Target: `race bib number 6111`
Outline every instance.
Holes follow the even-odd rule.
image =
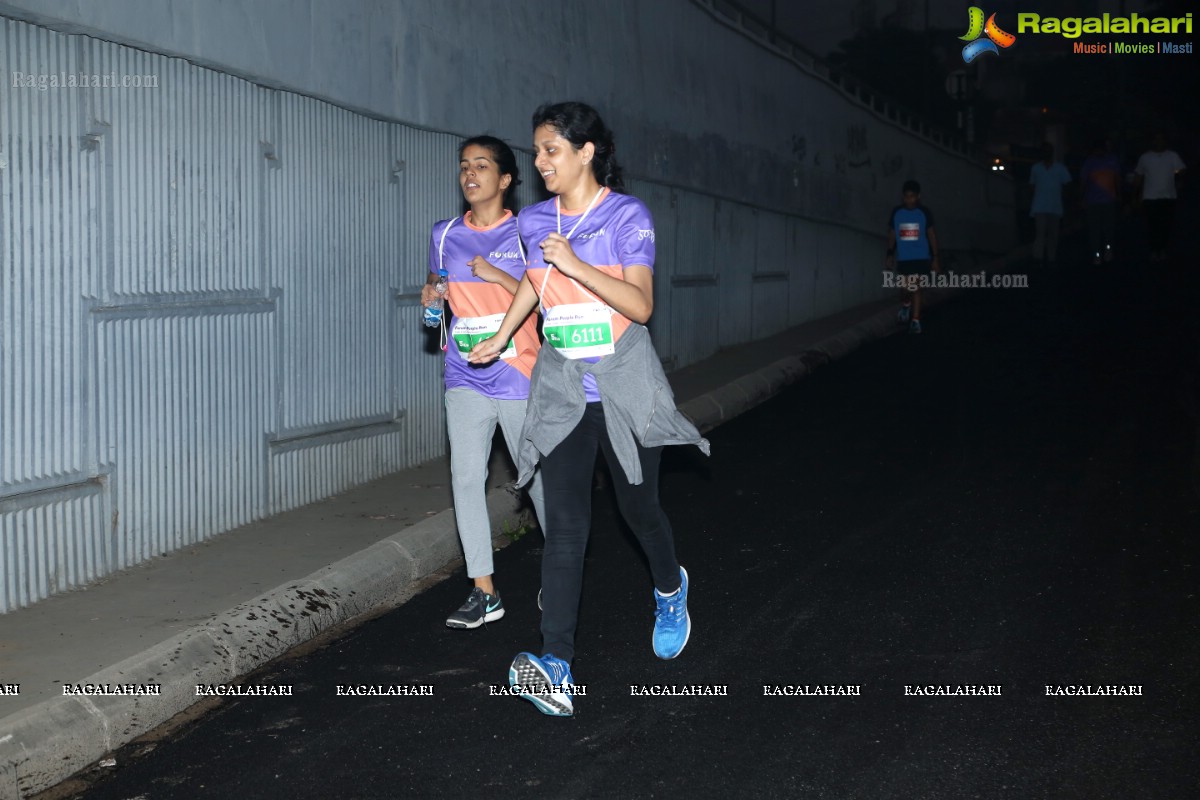
[[[611,321],[612,309],[600,303],[560,304],[548,310],[543,323],[543,333],[547,342],[567,358],[576,359],[609,355],[615,351]]]

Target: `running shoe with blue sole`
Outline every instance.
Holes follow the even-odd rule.
[[[574,712],[572,697],[574,684],[569,665],[564,661],[546,653],[540,658],[528,652],[521,652],[512,662],[509,672],[509,686],[522,688],[521,696],[531,702],[544,714],[555,716],[572,716]]]
[[[680,573],[682,581],[680,589],[672,595],[663,596],[655,588],[654,595],[656,604],[655,623],[652,639],[654,652],[660,658],[667,660],[677,657],[685,647],[690,636],[691,625],[690,616],[687,610],[688,589],[689,585],[687,571],[680,566]]]

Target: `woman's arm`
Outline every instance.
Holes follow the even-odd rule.
[[[518,280],[502,270],[493,265],[480,255],[476,255],[468,264],[474,276],[489,283],[497,284],[507,290],[510,295],[515,295],[519,285]]]
[[[567,239],[559,233],[550,233],[544,241],[540,243],[545,261],[551,263],[566,276],[573,278],[618,312],[635,322],[645,324],[653,314],[653,272],[648,265],[632,265],[624,267],[622,279],[610,276],[578,258]]]
[[[485,364],[494,361],[504,351],[515,332],[537,305],[538,298],[526,271],[518,285],[512,302],[497,332],[494,336],[480,342],[474,346],[466,359],[471,363]]]

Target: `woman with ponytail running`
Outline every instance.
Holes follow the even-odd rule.
[[[582,103],[570,102],[540,107],[532,118],[535,165],[553,198],[523,210],[518,222],[529,251],[529,267],[495,336],[476,345],[468,358],[475,363],[493,362],[536,306],[542,307],[545,342],[533,372],[529,404],[518,457],[519,485],[540,465],[547,513],[542,571],[542,656],[520,652],[510,666],[509,681],[543,713],[564,717],[574,713],[572,664],[585,554],[590,529],[592,476],[598,447],[608,462],[620,510],[650,561],[655,606],[651,648],[658,657],[672,660],[684,649],[690,634],[688,575],[676,558],[673,533],[658,497],[659,464],[664,444],[696,444],[707,454],[708,443],[678,410],[645,326],[653,311],[654,223],[645,204],[625,192],[611,134],[595,110]]]
[[[437,289],[439,282],[452,312],[445,344],[445,398],[455,516],[469,576],[474,585],[465,603],[445,620],[448,628],[473,629],[504,616],[505,611],[493,580],[492,535],[485,494],[490,452],[497,423],[515,462],[519,435],[523,426],[531,373],[540,347],[532,317],[511,332],[511,341],[495,363],[483,367],[466,360],[472,346],[496,331],[527,268],[513,210],[519,169],[510,146],[492,136],[477,136],[463,142],[459,149],[459,182],[468,211],[462,216],[436,222],[431,233],[428,276],[421,298],[427,309],[440,310],[443,295]],[[540,476],[534,477],[528,490],[540,525],[545,523]]]

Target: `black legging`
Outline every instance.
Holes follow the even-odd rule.
[[[1147,224],[1147,237],[1149,246],[1152,251],[1165,251],[1168,247],[1173,219],[1175,203],[1174,199],[1153,199],[1144,201]]]
[[[547,527],[542,566],[542,619],[543,651],[569,662],[574,658],[574,641],[581,590],[584,558],[591,526],[591,496],[597,445],[603,450],[622,515],[638,539],[648,559],[655,587],[667,595],[681,586],[680,568],[675,554],[672,530],[658,500],[658,477],[662,448],[638,448],[643,476],[642,484],[631,485],[615,456],[607,433],[602,403],[588,403],[579,425],[549,454],[542,457],[540,464],[544,489]]]

